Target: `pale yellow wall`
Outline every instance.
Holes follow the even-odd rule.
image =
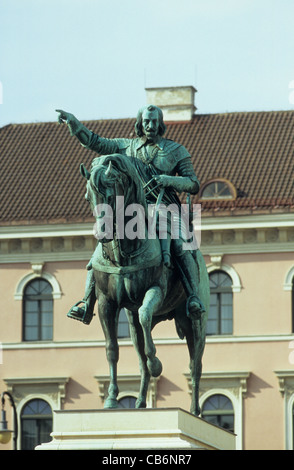
[[[248,390],[244,399],[244,441],[246,449],[283,449],[285,441],[284,430],[284,402],[283,397],[279,390],[279,385],[275,370],[283,370],[294,369],[289,360],[290,349],[288,340],[282,341],[251,342],[248,338],[248,342],[243,342],[212,344],[207,343],[203,360],[203,368],[204,372],[227,371],[247,371],[251,373],[247,382]]]
[[[0,337],[0,341],[4,342],[17,342],[21,341],[21,324],[20,322],[22,309],[22,305],[21,301],[15,301],[14,296],[17,284],[27,273],[31,271],[29,264],[0,264],[0,278],[1,318]]]
[[[293,265],[294,261],[291,253],[270,254],[232,255],[224,257],[224,262],[234,268],[240,277],[242,287],[241,292],[234,295],[234,335],[283,334],[287,334],[291,333],[291,292],[283,290],[284,279],[287,273]]]
[[[248,390],[243,402],[244,448],[283,449],[285,445],[284,418],[284,401],[274,370],[290,370],[294,368],[289,359],[289,336],[291,332],[291,292],[282,289],[286,274],[294,264],[290,253],[277,254],[225,255],[221,262],[233,267],[240,277],[242,287],[241,292],[233,294],[234,302],[234,342],[212,342],[208,339],[203,360],[203,372],[249,371],[250,375],[248,382]],[[41,343],[39,349],[14,349],[12,343],[21,343],[22,302],[13,298],[18,281],[33,270],[29,263],[5,265],[0,265],[0,278],[1,318],[0,341],[11,346],[3,350],[3,363],[0,367],[0,391],[5,390],[4,378],[21,377],[69,377],[70,381],[66,387],[66,398],[63,405],[64,409],[99,408],[103,406],[95,376],[109,374],[103,341],[104,337],[97,314],[89,327],[67,318],[66,313],[73,304],[83,296],[87,260],[67,262],[51,262],[44,265],[44,271],[55,276],[59,283],[62,293],[61,299],[54,300],[54,340],[61,348],[44,348]],[[190,400],[187,381],[184,375],[189,371],[189,359],[186,343],[177,341],[173,344],[156,344],[157,354],[163,364],[163,373],[158,382],[157,397],[157,407],[179,407],[189,410]],[[121,340],[118,374],[139,374],[138,359],[133,347],[128,340]],[[156,326],[153,336],[156,340],[177,338],[174,323],[169,321]],[[288,335],[288,339],[277,341],[272,339],[270,335]],[[66,342],[76,342],[80,346],[75,348],[70,344],[66,347]],[[90,341],[96,341],[96,346],[90,345]],[[206,262],[211,261],[207,255]]]
[[[61,288],[62,294],[62,299],[54,301],[54,341],[61,341],[91,340],[104,338],[101,326],[97,319],[97,304],[95,311],[96,315],[90,325],[88,326],[67,317],[66,314],[75,303],[83,298],[87,273],[86,266],[87,262],[83,261],[73,262],[64,262],[46,263],[43,269],[52,274],[57,278]]]

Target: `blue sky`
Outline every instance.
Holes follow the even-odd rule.
[[[73,113],[81,120],[111,118],[134,117],[139,107],[146,103],[145,87],[192,85],[198,90],[195,101],[199,114],[225,112],[294,109],[294,0],[52,0],[0,0],[0,126],[12,123],[52,121],[56,119],[55,108],[62,108]]]

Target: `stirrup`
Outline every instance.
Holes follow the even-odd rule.
[[[77,302],[69,311],[67,314],[68,317],[82,322],[87,325],[89,325],[93,317],[93,313],[92,313],[88,311],[88,307],[85,301],[81,300],[82,301]],[[85,307],[78,307],[79,303],[80,304],[83,303]]]

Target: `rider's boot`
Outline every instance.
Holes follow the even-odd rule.
[[[89,325],[94,315],[93,310],[94,312],[94,306],[96,301],[95,286],[95,280],[93,270],[89,268],[86,283],[85,294],[84,298],[78,302],[71,308],[67,314],[68,317],[82,322],[87,325]],[[78,305],[82,304],[82,306]]]
[[[184,251],[180,256],[176,257],[185,280],[185,286],[187,293],[188,298],[187,301],[187,312],[188,316],[194,316],[199,319],[201,313],[205,313],[205,309],[199,297],[198,290],[199,277],[197,268],[196,263],[190,251]]]

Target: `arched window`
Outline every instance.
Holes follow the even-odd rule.
[[[201,415],[203,419],[211,423],[229,431],[234,432],[234,411],[233,406],[231,400],[227,396],[220,394],[216,394],[209,397],[204,403],[202,409]]]
[[[206,200],[225,199],[235,199],[237,195],[237,192],[234,186],[228,181],[222,178],[219,178],[206,182],[200,190],[200,194],[199,195],[200,199]]]
[[[285,278],[283,288],[286,291],[291,292],[291,301],[290,299],[291,305],[291,310],[289,313],[291,316],[292,321],[291,332],[294,333],[294,266],[292,265],[290,269],[288,271]]]
[[[23,341],[47,341],[53,339],[53,306],[52,287],[49,282],[41,278],[35,278],[26,285],[23,297]]]
[[[21,450],[34,450],[37,445],[51,441],[50,433],[52,432],[52,412],[51,408],[47,402],[41,399],[34,399],[26,403],[21,412]]]
[[[122,308],[119,314],[118,327],[118,338],[126,338],[130,337],[129,324],[124,308],[123,310]]]
[[[210,288],[210,305],[207,323],[207,335],[225,335],[233,333],[233,305],[232,284],[232,280],[226,272],[219,270],[218,271],[214,271],[209,274]]]
[[[130,409],[134,409],[135,407],[136,402],[136,398],[132,396],[126,396],[122,398],[118,401],[118,408]]]

